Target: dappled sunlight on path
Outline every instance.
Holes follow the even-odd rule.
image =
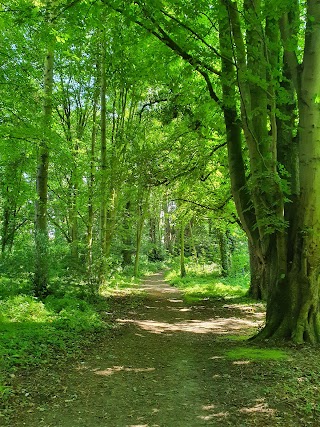
[[[165,282],[161,273],[156,273],[142,283],[140,289],[148,292],[149,297],[152,301],[153,305],[144,305],[148,312],[140,313],[137,318],[120,318],[116,321],[121,324],[131,324],[145,331],[157,334],[181,332],[201,334],[211,333],[222,334],[247,333],[249,329],[255,329],[263,323],[264,319],[264,312],[254,310],[252,306],[237,304],[224,304],[224,308],[232,310],[235,309],[248,316],[244,317],[223,317],[215,315],[214,308],[199,305],[192,307],[185,307],[181,294],[176,289]],[[161,314],[160,311],[165,313],[166,321],[160,321]]]
[[[263,383],[256,379],[261,376],[260,367],[245,360],[238,364],[226,357],[226,349],[236,347],[243,335],[247,336],[260,325],[264,317],[264,312],[260,306],[239,305],[220,301],[215,304],[186,306],[179,291],[165,283],[161,274],[154,274],[140,286],[147,294],[144,305],[119,314],[117,321],[118,326],[116,335],[107,337],[72,368],[64,370],[63,384],[56,394],[37,404],[39,408],[23,416],[23,422],[17,421],[16,427],[180,427],[223,426],[263,426],[286,425],[275,421],[276,411],[264,397]]]
[[[148,332],[159,334],[163,333],[182,332],[195,333],[200,334],[209,333],[230,334],[243,332],[244,334],[249,328],[253,328],[257,326],[257,321],[234,318],[214,318],[216,319],[202,320],[187,320],[183,322],[170,323],[162,322],[158,322],[154,320],[145,320],[123,319],[117,319],[117,323],[131,323]]]

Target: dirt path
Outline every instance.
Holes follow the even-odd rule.
[[[225,358],[226,351],[242,344],[236,337],[257,326],[263,317],[262,311],[243,306],[236,308],[221,302],[214,305],[189,307],[185,306],[178,291],[165,284],[161,274],[155,274],[143,283],[142,288],[149,293],[144,305],[125,314],[119,313],[118,323],[120,332],[114,337],[101,341],[73,366],[67,366],[58,371],[38,373],[34,381],[50,384],[31,398],[31,403],[16,418],[12,427],[154,427],[249,426],[292,426],[300,424],[289,424],[284,413],[275,410],[266,390],[269,381],[278,380],[273,376],[268,376],[269,361],[260,364],[236,362]],[[32,393],[32,379],[28,378],[26,385],[26,393]]]

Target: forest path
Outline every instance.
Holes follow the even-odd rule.
[[[267,400],[265,388],[269,362],[255,363],[238,363],[226,357],[226,351],[245,344],[237,338],[256,327],[263,317],[262,309],[241,305],[237,306],[221,301],[215,303],[192,306],[185,305],[178,291],[164,282],[163,275],[159,273],[151,276],[144,281],[141,287],[147,294],[144,304],[122,313],[118,312],[119,331],[116,335],[97,342],[94,347],[86,352],[75,366],[66,366],[61,369],[37,373],[34,379],[27,379],[32,394],[32,383],[45,383],[33,398],[31,405],[18,414],[12,427],[155,427],[247,426],[288,426]]]

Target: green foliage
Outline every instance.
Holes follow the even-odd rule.
[[[45,306],[42,302],[33,297],[29,296],[21,295],[17,295],[0,302],[1,313],[4,320],[11,323],[26,322],[32,322],[39,323],[47,321],[50,315]]]
[[[104,326],[98,314],[92,305],[85,301],[77,298],[66,297],[62,298],[57,298],[53,296],[50,296],[46,298],[45,304],[48,309],[58,315],[53,322],[53,326],[58,329],[67,330],[71,330],[74,332],[91,332]]]
[[[229,280],[237,279],[241,281],[241,283],[250,282],[250,269],[248,248],[247,239],[242,236],[241,237],[235,232],[231,237],[232,246],[231,251],[231,265],[229,273]]]
[[[0,300],[4,298],[7,298],[11,296],[20,295],[18,294],[31,295],[32,293],[32,283],[27,279],[22,278],[24,277],[17,278],[1,277],[0,280]]]
[[[5,277],[10,277],[16,280],[20,281],[25,278],[29,277],[33,270],[34,266],[34,246],[30,243],[29,236],[21,235],[17,237],[12,253],[7,253],[0,258],[0,274]]]
[[[10,390],[5,384],[5,377],[19,367],[36,366],[48,363],[62,354],[66,357],[74,355],[82,345],[88,344],[91,333],[101,330],[109,326],[102,319],[96,307],[83,300],[66,296],[62,298],[51,295],[43,302],[34,297],[26,295],[13,295],[18,291],[19,287],[12,287],[12,295],[0,301],[0,332],[1,336],[0,351],[0,375],[3,379],[0,390],[0,394],[4,398],[9,395]],[[103,310],[107,312],[108,308],[104,302]]]
[[[219,267],[215,264],[201,265],[188,262],[187,267],[187,276],[183,278],[180,277],[179,267],[174,268],[168,273],[166,275],[166,279],[170,283],[182,290],[186,302],[192,303],[212,298],[233,298],[245,296],[248,290],[248,277],[235,277],[223,278],[219,277]]]

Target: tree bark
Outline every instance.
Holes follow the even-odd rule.
[[[123,229],[123,244],[124,246],[122,250],[122,260],[123,258],[122,264],[124,267],[132,264],[132,234],[131,217],[131,213],[130,211],[131,207],[131,203],[132,202],[128,201],[125,206],[124,214]]]
[[[266,264],[256,252],[253,243],[248,242],[249,255],[250,259],[250,285],[249,289],[248,294],[251,298],[258,300],[267,300],[267,295]]]
[[[237,96],[235,88],[235,83],[237,79],[233,63],[232,36],[229,18],[226,9],[225,14],[221,16],[219,23],[222,74],[221,79],[223,98],[223,109],[228,151],[228,163],[229,167],[232,193],[236,208],[243,228],[247,235],[250,250],[251,272],[250,295],[260,298],[266,296],[266,274],[262,273],[261,269],[266,265],[260,243],[260,237],[258,229],[256,226],[257,222],[256,214],[250,192],[250,188],[246,178],[245,164],[242,146],[242,130],[241,121],[238,115],[236,102]]]
[[[221,272],[221,273],[223,277],[227,277],[229,275],[230,265],[230,254],[229,254],[227,238],[226,233],[223,231],[218,231],[218,237],[220,254]]]
[[[186,276],[185,259],[185,241],[184,237],[185,233],[185,228],[186,226],[182,219],[180,227],[180,274],[181,278],[184,278]]]
[[[320,156],[320,111],[317,98],[320,85],[320,56],[318,50],[320,39],[320,3],[315,0],[309,0],[307,12],[308,19],[306,31],[303,66],[298,69],[298,76],[296,80],[300,86],[296,88],[298,94],[299,118],[299,162],[300,192],[295,201],[296,212],[291,222],[288,237],[288,262],[286,274],[282,275],[272,287],[268,301],[266,326],[259,336],[263,338],[288,338],[297,343],[309,342],[313,343],[320,342],[320,303],[319,299],[320,281],[320,190],[319,186],[320,178],[319,160]],[[291,73],[297,72],[291,68]]]
[[[108,174],[107,165],[106,129],[106,53],[105,40],[103,36],[102,44],[101,67],[101,89],[100,94],[101,110],[100,112],[101,116],[100,120],[101,144],[101,154],[100,167],[101,171],[100,196],[100,247],[101,251],[100,268],[100,284],[104,283],[107,270],[107,172]]]
[[[54,56],[53,49],[49,49],[46,54],[44,66],[44,86],[43,109],[43,137],[40,143],[39,148],[37,172],[36,185],[37,197],[35,211],[35,262],[34,285],[35,295],[39,297],[45,297],[48,291],[48,247],[49,243],[48,236],[47,211],[48,189],[49,146],[52,114],[53,69],[54,65]]]
[[[94,213],[94,196],[95,174],[95,162],[96,150],[97,128],[97,111],[98,97],[99,93],[97,87],[94,93],[92,116],[91,142],[90,153],[90,164],[88,186],[88,211],[87,234],[87,269],[88,273],[89,281],[92,282],[92,275],[93,253],[93,235]]]

